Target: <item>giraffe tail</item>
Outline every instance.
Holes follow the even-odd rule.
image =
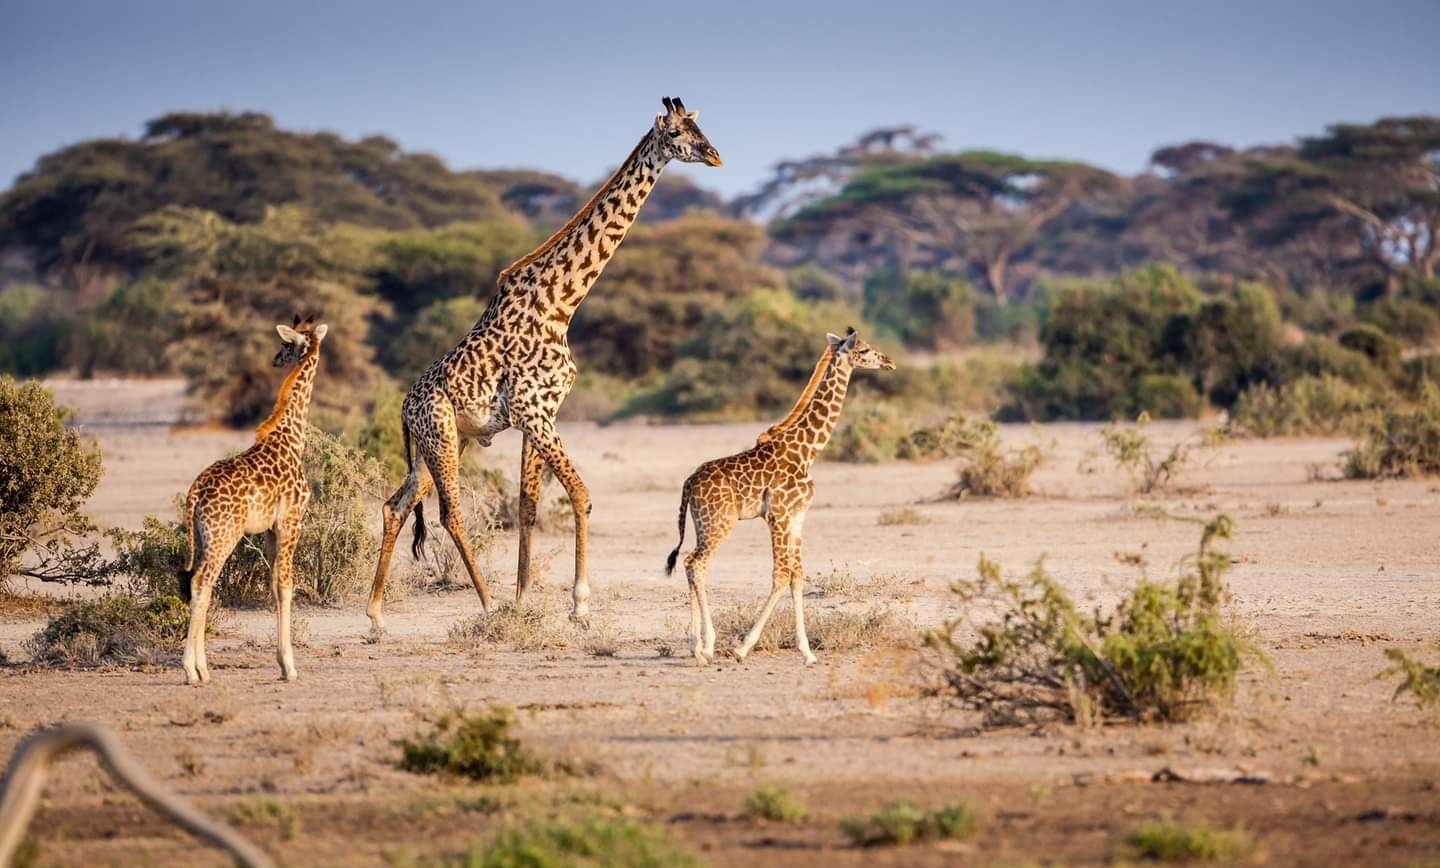
[[[416,501],[414,509],[415,516],[413,529],[412,556],[418,560],[422,557],[421,551],[427,536],[426,525],[423,512],[423,499]],[[407,464],[407,474],[413,473],[413,456],[411,434],[403,416],[401,421],[405,456]]]
[[[685,481],[682,491],[678,519],[679,541],[668,557],[665,570],[667,576],[672,575],[685,537],[687,508],[690,501],[694,475]]]
[[[188,558],[185,568],[177,572],[179,598],[186,603],[191,602],[192,590],[192,582],[196,565],[203,561],[204,552],[199,550],[203,543],[203,535],[197,534],[195,512],[198,505],[192,493],[187,498],[185,517],[188,545]]]

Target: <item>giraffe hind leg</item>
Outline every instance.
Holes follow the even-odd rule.
[[[425,451],[424,457],[430,469],[439,498],[441,523],[446,529],[460,553],[484,611],[489,613],[493,606],[486,582],[475,561],[462,514],[460,497],[459,462],[464,446],[452,422],[447,431],[443,432],[441,441],[435,449]]]
[[[380,553],[375,577],[372,583],[369,606],[367,611],[371,624],[372,635],[377,637],[384,634],[383,604],[385,588],[395,545],[405,523],[412,511],[416,512],[415,521],[423,522],[423,515],[418,512],[418,507],[433,486],[433,481],[428,469],[423,461],[417,461],[404,481],[383,506],[383,527]]]

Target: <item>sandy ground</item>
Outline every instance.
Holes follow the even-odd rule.
[[[1333,465],[1347,444],[1333,439],[1234,442],[1184,479],[1190,493],[1136,501],[1120,473],[1080,473],[1079,461],[1097,442],[1095,425],[1047,425],[1040,434],[1054,449],[1036,478],[1043,495],[1020,501],[928,502],[952,479],[952,464],[816,465],[816,499],[806,524],[806,572],[852,574],[861,593],[806,596],[807,613],[888,606],[925,628],[952,614],[949,582],[972,574],[981,552],[1020,574],[1040,555],[1077,599],[1108,605],[1135,574],[1115,554],[1142,552],[1152,575],[1167,575],[1198,540],[1197,525],[1142,517],[1138,505],[1195,518],[1228,511],[1236,520],[1231,580],[1237,617],[1254,629],[1274,668],[1244,676],[1236,710],[1185,725],[974,733],[972,720],[915,694],[914,661],[898,651],[827,654],[807,669],[794,651],[698,667],[684,656],[688,606],[683,578],[665,578],[660,566],[674,543],[679,483],[699,461],[746,447],[763,425],[658,427],[569,424],[560,431],[594,493],[590,563],[596,625],[568,647],[528,653],[450,645],[449,627],[480,610],[472,590],[416,593],[387,607],[388,637],[371,645],[363,606],[303,610],[298,683],[277,683],[270,612],[231,611],[210,646],[212,685],[185,689],[179,670],[61,672],[26,667],[22,641],[43,624],[36,614],[0,618],[0,649],[18,664],[0,669],[0,750],[7,752],[31,729],[68,718],[107,721],[164,781],[222,817],[263,804],[293,820],[249,820],[241,828],[286,864],[386,865],[400,852],[443,853],[484,841],[507,821],[588,811],[654,818],[712,864],[1101,864],[1125,857],[1124,833],[1159,815],[1247,828],[1266,864],[1421,865],[1440,859],[1440,740],[1434,718],[1390,698],[1395,682],[1375,679],[1391,645],[1427,653],[1440,635],[1440,487],[1434,482],[1310,482],[1310,465]],[[108,471],[89,509],[102,526],[137,527],[146,514],[170,514],[172,500],[208,461],[248,443],[248,434],[136,425],[115,387],[60,389],[102,444]],[[225,864],[108,783],[89,758],[60,764],[34,829],[43,864]],[[398,771],[394,740],[419,731],[436,710],[513,705],[527,744],[598,765],[597,776],[490,788],[438,783]],[[901,796],[932,804],[964,798],[980,808],[987,822],[973,842],[864,852],[846,845],[836,820]],[[769,545],[763,522],[745,522],[722,549],[710,575],[716,609],[760,600],[769,586]],[[741,801],[760,784],[775,781],[808,798],[812,818],[793,827],[752,823],[740,816]],[[541,536],[536,549],[549,563],[536,597],[560,619],[568,609],[572,541],[559,533]],[[514,537],[505,537],[482,557],[497,597],[513,593]],[[1265,784],[1150,782],[1165,768],[1245,771]],[[519,436],[508,432],[482,458],[517,475]],[[162,422],[184,416],[173,390],[149,384],[146,399]],[[910,507],[926,524],[880,525],[880,514]],[[1186,436],[1192,425],[1156,426],[1161,440]],[[1023,425],[1004,432],[1016,444],[1036,436]],[[588,652],[593,644],[613,645],[613,658]]]

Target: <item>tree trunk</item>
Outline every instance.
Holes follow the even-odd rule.
[[[998,304],[1002,306],[1007,306],[1009,301],[1008,294],[1008,287],[1006,283],[1006,273],[1008,265],[1009,253],[1003,253],[986,263],[986,279]]]

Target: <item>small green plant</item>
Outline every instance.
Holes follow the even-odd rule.
[[[510,783],[525,775],[536,774],[543,770],[543,762],[523,746],[512,730],[514,723],[513,711],[506,707],[492,707],[488,713],[472,715],[455,712],[446,713],[434,720],[431,731],[418,738],[397,741],[402,750],[401,768],[416,774],[448,774],[486,782]]]
[[[1023,498],[1030,494],[1030,477],[1043,463],[1045,454],[1040,445],[1032,443],[1018,449],[1007,449],[1001,444],[996,423],[986,418],[954,422],[949,435],[957,445],[954,450],[962,459],[957,480],[942,497],[956,499],[974,496],[989,497]]]
[[[1440,475],[1440,386],[1432,382],[1425,382],[1419,399],[1412,408],[1394,403],[1367,414],[1359,426],[1356,447],[1345,455],[1344,472],[1347,477],[1369,479],[1402,478]]]
[[[1393,698],[1397,699],[1403,694],[1409,694],[1418,707],[1423,709],[1440,707],[1440,665],[1428,666],[1411,656],[1402,649],[1390,648],[1385,650],[1385,655],[1391,662],[1390,666],[1378,674],[1376,678],[1390,678],[1398,675],[1403,677],[1396,689]]]
[[[1173,444],[1168,451],[1162,453],[1146,432],[1151,420],[1148,414],[1141,412],[1132,428],[1113,424],[1105,426],[1100,433],[1103,451],[1110,457],[1114,464],[1130,476],[1135,492],[1142,495],[1171,491],[1179,475],[1192,461],[1207,455],[1212,456],[1226,441],[1227,437],[1223,429],[1216,427],[1202,429],[1198,432]]]
[[[1201,861],[1206,862],[1237,862],[1249,857],[1254,852],[1254,844],[1249,834],[1242,829],[1224,830],[1205,824],[1183,824],[1169,819],[1148,821],[1126,837],[1126,842],[1140,858],[1169,862]]]
[[[890,802],[869,816],[847,818],[841,822],[842,832],[857,846],[904,845],[927,840],[963,840],[974,836],[980,825],[979,816],[973,808],[963,803],[950,803],[940,808],[927,811],[906,800]]]
[[[115,594],[95,600],[70,602],[27,642],[27,648],[36,662],[59,667],[83,667],[110,664],[124,665],[153,664],[177,652],[188,628],[189,612],[185,604],[174,595],[143,599],[125,594]]]
[[[429,859],[402,861],[397,864],[419,868],[699,868],[700,862],[673,841],[663,828],[639,820],[598,818],[583,822],[548,822],[507,827],[489,844],[466,852]]]
[[[981,557],[977,580],[957,583],[953,588],[963,612],[1000,610],[998,619],[972,624],[964,614],[926,635],[927,645],[939,652],[934,661],[939,675],[939,692],[967,710],[979,711],[987,725],[1016,725],[1058,719],[1091,725],[1111,717],[1173,720],[1230,699],[1238,673],[1249,660],[1265,661],[1262,652],[1222,615],[1228,594],[1223,578],[1231,563],[1228,554],[1213,549],[1213,541],[1230,537],[1231,521],[1223,514],[1206,524],[1197,553],[1177,578],[1165,582],[1142,578],[1109,616],[1083,613],[1040,562],[1023,581],[1003,578],[999,564]]]
[[[744,812],[753,819],[760,819],[777,822],[794,823],[803,821],[808,815],[808,809],[802,799],[793,795],[783,787],[778,785],[767,785],[759,788],[745,800]]]

